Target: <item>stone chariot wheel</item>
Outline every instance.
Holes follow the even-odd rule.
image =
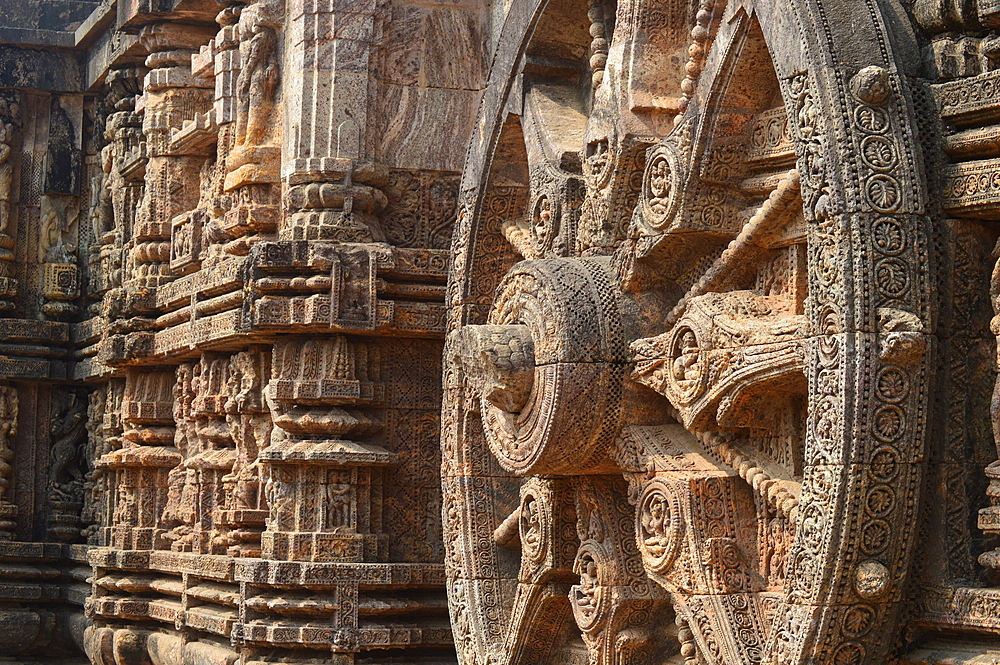
[[[923,479],[930,355],[927,204],[908,80],[917,57],[895,9],[847,0],[665,2],[660,0],[520,2],[504,19],[464,177],[462,207],[454,238],[442,429],[445,543],[451,618],[461,663],[882,663],[896,633],[914,546],[914,516]]]

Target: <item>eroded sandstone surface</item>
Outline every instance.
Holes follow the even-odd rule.
[[[0,0],[0,662],[39,665],[882,665],[983,665],[1000,661],[1000,388],[996,388],[1000,298],[1000,1],[985,0]]]

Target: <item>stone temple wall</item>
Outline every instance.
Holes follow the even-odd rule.
[[[1000,660],[1000,383],[996,380],[1000,298],[1000,1],[985,0],[0,0],[0,665],[986,665]]]
[[[444,583],[439,434],[441,354],[446,321],[444,298],[461,167],[486,69],[486,8],[479,2],[442,3],[323,0],[96,2],[11,1],[0,4],[0,605],[0,655],[29,662],[181,663],[402,661],[455,662]]]

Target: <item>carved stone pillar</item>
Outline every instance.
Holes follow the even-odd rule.
[[[122,447],[123,424],[122,415],[125,382],[124,378],[115,378],[92,392],[89,400],[87,425],[90,430],[90,455],[87,460],[94,460],[93,468],[85,477],[86,496],[82,516],[84,523],[92,525],[82,531],[89,545],[108,546],[112,536],[112,516],[115,505],[115,471],[101,462],[109,453]]]
[[[110,259],[110,252],[104,249],[113,243],[114,237],[112,231],[114,224],[111,183],[111,173],[114,167],[113,145],[109,143],[95,154],[87,154],[87,163],[93,164],[94,172],[90,182],[91,190],[87,217],[90,224],[93,238],[89,248],[87,280],[84,290],[91,302],[87,311],[89,315],[99,315],[101,298],[108,290],[108,275],[113,269]]]
[[[17,507],[12,501],[13,492],[10,490],[13,479],[12,475],[14,454],[11,445],[17,432],[18,408],[18,396],[15,388],[10,386],[0,386],[0,541],[10,540],[17,525],[14,520],[17,514]]]
[[[574,619],[588,648],[590,663],[601,665],[624,663],[656,662],[653,657],[669,648],[669,641],[657,628],[656,618],[668,615],[670,603],[667,593],[655,585],[644,572],[628,564],[637,558],[636,543],[629,527],[632,509],[624,498],[620,478],[591,476],[581,482],[576,492],[577,535],[580,542],[572,568],[579,576],[579,583],[570,588],[569,599]]]
[[[284,82],[285,127],[282,179],[290,185],[286,199],[289,213],[278,235],[283,239],[325,239],[352,242],[382,241],[384,237],[376,217],[386,204],[386,198],[381,189],[386,183],[388,172],[372,163],[366,140],[368,129],[368,93],[370,60],[380,27],[373,2],[337,3],[329,10],[325,2],[294,2],[286,32],[287,59],[300,75]]]
[[[217,532],[214,513],[225,504],[224,477],[231,472],[237,453],[226,420],[227,387],[229,383],[230,359],[227,355],[203,354],[197,364],[184,363],[178,369],[174,393],[175,443],[184,461],[170,472],[168,500],[163,513],[163,523],[176,525],[167,536],[172,550],[205,553],[225,553],[224,544],[214,543]]]
[[[174,446],[180,455],[180,463],[169,471],[167,498],[161,517],[162,525],[172,527],[158,546],[165,549],[182,548],[186,546],[190,550],[191,533],[196,520],[195,507],[196,501],[192,495],[197,492],[197,471],[188,468],[186,461],[200,451],[200,443],[195,430],[192,411],[196,388],[195,370],[199,363],[186,362],[176,368],[173,392],[172,414],[175,427],[174,434]]]
[[[99,525],[105,523],[108,513],[104,511],[104,504],[102,500],[107,495],[107,471],[89,468],[84,476],[83,498],[84,502],[81,513],[81,520],[85,527],[82,531],[82,536],[92,545],[100,540],[94,537],[99,533]],[[88,462],[97,460],[110,451],[103,429],[104,415],[109,407],[110,382],[96,387],[88,396],[88,408],[86,422],[87,436],[85,458]]]
[[[173,131],[171,142],[173,150],[203,155],[205,159],[199,174],[199,197],[197,208],[183,212],[172,219],[170,267],[174,274],[185,275],[226,257],[225,249],[233,237],[226,230],[225,216],[232,206],[232,197],[224,190],[228,159],[234,147],[237,115],[237,80],[240,72],[239,19],[244,5],[238,3],[221,10],[215,18],[221,30],[192,57],[191,72],[215,87],[214,104]]]
[[[141,88],[141,71],[134,66],[110,70],[107,80],[111,90],[109,102],[113,102],[114,110],[106,121],[105,138],[108,142],[101,155],[101,167],[105,174],[91,216],[96,244],[90,249],[96,256],[91,259],[90,284],[91,293],[97,295],[122,286],[122,253],[124,244],[131,239],[137,209],[142,199],[144,184],[142,179],[146,162],[146,146],[142,130],[142,117],[135,112],[136,97]]]
[[[227,248],[227,253],[246,255],[251,240],[240,240],[248,236],[273,234],[278,224],[280,196],[278,189],[281,148],[279,142],[280,123],[279,116],[280,91],[279,78],[281,47],[279,35],[283,24],[284,0],[258,0],[243,8],[237,25],[232,26],[239,38],[239,51],[229,49],[221,59],[225,79],[221,83],[222,93],[236,93],[232,96],[217,97],[216,114],[232,121],[229,131],[233,147],[226,157],[224,189],[231,205],[221,222],[222,240],[232,239]],[[227,67],[238,57],[239,64],[238,75],[232,81],[235,70]]]
[[[224,505],[216,509],[215,518],[216,529],[222,531],[213,542],[213,548],[220,547],[230,556],[261,556],[261,537],[269,513],[264,491],[266,479],[264,466],[259,459],[260,446],[268,440],[272,427],[269,413],[264,402],[263,388],[270,375],[271,353],[260,346],[232,355],[230,365],[227,398],[224,406],[229,432],[236,446],[236,459],[230,473],[222,478],[226,496]]]
[[[98,468],[113,470],[115,477],[115,496],[110,545],[118,549],[153,549],[162,542],[165,530],[159,521],[167,500],[167,479],[169,470],[180,462],[181,456],[171,444],[174,438],[172,388],[174,384],[174,373],[166,371],[128,370],[122,412],[124,425],[123,446],[103,456],[97,463]]]
[[[0,101],[0,312],[15,308],[11,300],[17,293],[17,281],[14,277],[15,263],[14,249],[17,227],[15,216],[16,208],[11,201],[13,193],[12,189],[14,166],[14,153],[15,147],[14,136],[19,114],[19,105],[16,97],[2,97]]]
[[[270,469],[266,489],[270,515],[262,542],[262,556],[269,559],[319,561],[381,561],[387,554],[386,536],[382,534],[382,467],[395,463],[395,455],[380,447],[357,440],[381,426],[361,409],[375,398],[377,386],[369,377],[369,347],[340,336],[328,338],[284,338],[275,344],[270,381],[266,391],[275,427],[268,447],[261,452],[261,460]]]
[[[86,444],[87,432],[87,401],[84,395],[78,392],[65,390],[56,394],[53,401],[50,434],[51,438],[48,492],[49,517],[48,522],[48,534],[50,538],[71,542],[80,536],[80,520],[85,494],[85,480],[80,466],[82,447]]]
[[[144,91],[135,109],[143,115],[143,128],[148,158],[145,176],[146,189],[138,211],[129,252],[127,285],[133,288],[153,288],[172,279],[169,268],[171,222],[175,216],[196,207],[199,191],[198,175],[204,156],[174,151],[171,146],[171,130],[207,107],[211,100],[211,83],[193,75],[190,67],[191,55],[215,33],[210,29],[174,23],[153,23],[143,28],[139,38],[150,53],[146,61],[151,70],[144,79]]]

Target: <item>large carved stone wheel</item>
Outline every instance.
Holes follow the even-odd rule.
[[[454,241],[442,432],[445,537],[452,623],[462,663],[814,663],[884,663],[895,640],[911,563],[924,467],[931,317],[925,194],[908,79],[918,58],[897,4],[835,0],[676,2],[666,0],[516,0],[505,16],[464,177],[462,207]]]

